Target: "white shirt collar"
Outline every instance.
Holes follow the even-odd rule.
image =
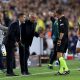
[[[19,27],[21,24],[20,19],[19,21]],[[23,23],[25,23],[24,21]]]
[[[19,21],[19,27],[21,24],[20,19]]]

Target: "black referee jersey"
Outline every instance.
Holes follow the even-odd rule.
[[[68,19],[64,17],[66,16],[62,16],[62,17],[58,19],[58,24],[59,28],[58,26],[59,30],[59,33],[63,33],[64,34],[62,40],[61,41],[61,45],[57,47],[57,51],[60,52],[65,53],[68,47]]]

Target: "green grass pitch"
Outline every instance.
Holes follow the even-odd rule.
[[[31,74],[30,76],[22,76],[20,73],[20,69],[16,69],[13,71],[17,74],[19,74],[19,76],[13,77],[7,77],[5,73],[4,75],[0,70],[0,80],[80,80],[80,71],[78,70],[77,70],[80,66],[80,61],[78,60],[69,60],[71,61],[67,61],[67,63],[71,71],[72,72],[68,75],[58,76],[53,75],[58,71],[58,67],[54,67],[54,69],[53,70],[49,70],[47,64],[43,65],[41,66],[43,67],[33,67],[29,68],[29,70]]]

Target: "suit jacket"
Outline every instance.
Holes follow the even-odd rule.
[[[17,19],[17,21],[12,23],[9,28],[8,31],[8,33],[5,40],[7,44],[13,45],[11,44],[13,44],[14,46],[15,42],[20,42],[24,44],[26,44],[30,46],[32,42],[34,36],[38,37],[39,35],[39,34],[35,32],[35,23],[31,22],[30,20],[26,20],[24,24],[23,22],[20,27],[19,25],[19,21]],[[20,31],[21,33],[21,41],[20,38]]]
[[[33,38],[34,36],[38,37],[40,35],[36,32],[35,31],[36,23],[29,21],[31,20],[26,20],[24,24],[22,24],[21,31],[21,39],[23,40],[21,40],[23,44],[26,44],[30,46],[32,44]]]
[[[10,24],[10,26],[9,26],[7,34],[4,39],[4,43],[5,45],[9,45],[14,46],[15,42],[17,41],[18,43],[20,36],[20,32],[19,25],[19,21],[18,20]]]

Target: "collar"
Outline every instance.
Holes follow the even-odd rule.
[[[20,19],[19,21],[19,27],[21,24]]]

